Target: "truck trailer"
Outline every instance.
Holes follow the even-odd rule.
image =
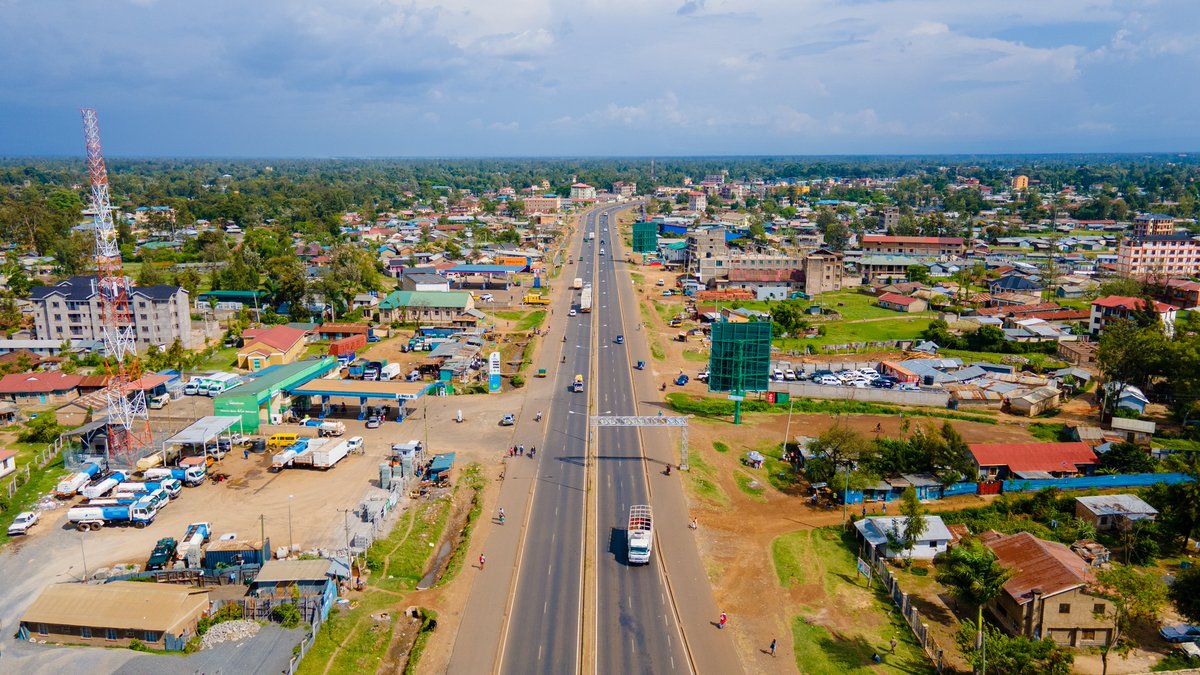
[[[572,288],[578,290],[583,288],[583,279],[580,277],[576,277],[573,281]]]
[[[632,564],[645,564],[650,562],[652,550],[652,513],[650,505],[633,505],[630,509],[627,533],[628,555],[628,561]]]
[[[131,524],[140,530],[152,522],[157,512],[149,501],[141,500],[130,502],[122,500],[104,500],[98,503],[90,503],[73,507],[68,511],[67,520],[81,531],[98,530],[106,525],[119,524]]]
[[[94,477],[100,473],[102,467],[97,463],[91,462],[83,465],[77,472],[70,475],[58,483],[55,491],[55,495],[60,498],[67,498],[73,496],[82,488]]]
[[[591,287],[587,287],[582,290],[580,297],[580,312],[591,312],[592,308],[592,291]]]
[[[311,452],[312,466],[319,469],[326,470],[334,466],[342,459],[348,455],[351,445],[350,440],[344,440],[333,445],[315,449]]]
[[[143,472],[143,478],[147,481],[158,481],[168,479],[173,479],[181,482],[185,485],[191,487],[198,486],[206,480],[206,466],[192,466],[185,468],[172,468],[158,467],[149,469]]]
[[[188,558],[189,554],[194,550],[196,558],[200,557],[201,547],[209,540],[210,534],[210,525],[206,522],[196,522],[188,525],[184,536],[181,540],[176,552],[176,557],[181,560]]]
[[[86,499],[95,499],[103,497],[113,490],[127,478],[123,472],[117,471],[104,478],[85,487],[80,490],[80,495]]]

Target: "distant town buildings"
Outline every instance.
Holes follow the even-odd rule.
[[[1019,190],[1026,190],[1029,186],[1029,178],[1025,175],[1018,175],[1013,177],[1011,184],[1011,186],[1014,191]]]
[[[582,183],[574,183],[570,189],[570,199],[574,201],[596,200],[596,189],[588,184]]]
[[[637,191],[637,182],[616,181],[612,185],[611,193],[620,198],[629,198],[634,196]]]
[[[862,250],[867,253],[890,254],[933,257],[955,257],[963,255],[965,248],[964,239],[957,237],[928,237],[873,235],[865,235],[862,240]]]

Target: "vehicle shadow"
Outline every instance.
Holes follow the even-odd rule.
[[[618,564],[625,566],[629,566],[628,558],[627,529],[623,528],[613,527],[610,534],[609,553],[611,553]]]

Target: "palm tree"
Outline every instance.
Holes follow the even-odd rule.
[[[977,626],[976,649],[980,649],[983,641],[983,607],[1002,592],[1004,584],[1015,574],[1014,570],[1003,565],[992,551],[976,538],[967,538],[948,552],[938,575],[941,582],[949,587],[955,596],[977,606]]]

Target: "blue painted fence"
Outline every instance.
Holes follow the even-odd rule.
[[[1137,487],[1146,487],[1157,484],[1177,484],[1193,481],[1187,474],[1175,473],[1151,473],[1153,474],[1097,475],[1073,478],[1029,480],[1012,480],[1003,482],[1003,492],[1037,491],[1046,488],[1070,489],[1074,490]]]
[[[943,494],[946,497],[973,494],[978,494],[978,483],[972,482],[960,482],[945,487]]]

